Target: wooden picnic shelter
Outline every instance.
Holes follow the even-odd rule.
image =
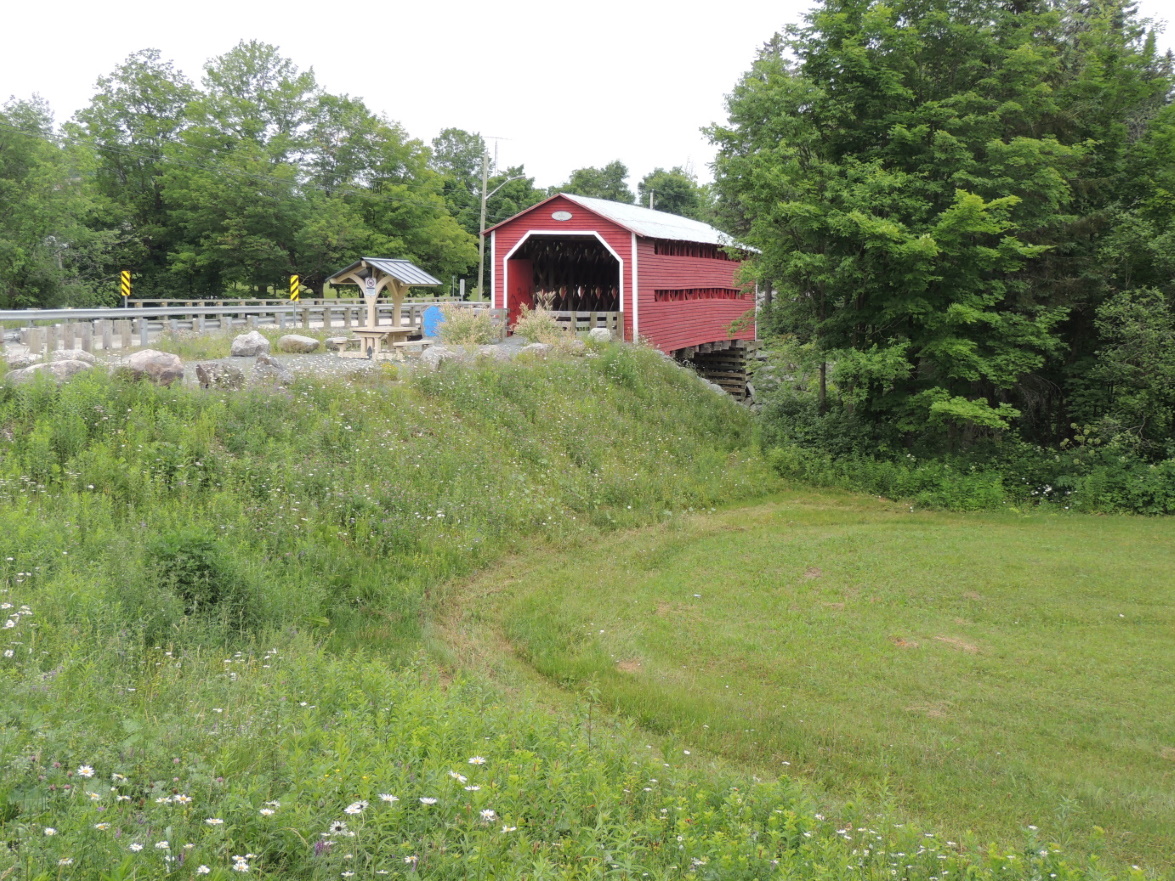
[[[417,325],[402,325],[402,308],[404,299],[411,287],[428,286],[441,286],[442,282],[406,259],[364,257],[325,279],[331,285],[354,284],[359,287],[368,307],[366,325],[354,329],[354,333],[360,339],[363,350],[370,358],[379,354],[386,343],[395,343],[421,331]],[[391,324],[381,325],[378,318],[377,303],[380,294],[386,291],[393,303]]]

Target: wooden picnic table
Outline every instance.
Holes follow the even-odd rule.
[[[353,329],[355,336],[359,338],[361,350],[369,356],[373,357],[380,354],[386,344],[394,344],[399,341],[405,341],[409,336],[420,333],[420,327],[416,325],[381,325],[372,327],[361,327]]]

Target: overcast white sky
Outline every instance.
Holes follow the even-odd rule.
[[[109,73],[135,51],[154,47],[198,84],[204,62],[248,38],[272,43],[302,68],[313,68],[321,88],[362,98],[369,108],[401,123],[411,135],[427,142],[446,126],[467,129],[497,140],[501,166],[522,164],[540,187],[563,183],[573,169],[621,160],[629,167],[631,189],[652,168],[683,165],[708,180],[713,151],[699,129],[725,117],[724,97],[750,65],[759,46],[810,7],[808,0],[739,0],[693,4],[663,0],[594,0],[584,3],[526,0],[377,3],[370,0],[325,0],[259,4],[251,0],[213,0],[185,5],[150,0],[62,0],[44,5],[26,0],[4,12],[5,45],[0,50],[0,100],[39,94],[48,100],[60,123],[89,102],[97,78]],[[1143,15],[1167,16],[1165,0],[1142,0]]]

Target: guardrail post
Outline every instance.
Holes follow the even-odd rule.
[[[352,307],[348,304],[343,307],[343,319],[344,329],[348,331],[352,328]]]
[[[202,334],[205,330],[206,315],[202,312],[197,315],[194,318],[197,330]]]
[[[93,349],[93,325],[89,322],[85,322],[80,325],[80,346],[82,350],[87,352],[92,353]]]
[[[102,320],[102,347],[104,351],[109,351],[113,349],[113,328],[111,320]]]
[[[114,322],[118,330],[120,339],[120,347],[125,352],[131,348],[132,321],[125,319],[119,319]]]
[[[145,348],[149,347],[150,340],[149,323],[147,317],[137,318],[139,329],[140,347]]]
[[[46,349],[50,356],[58,349],[58,338],[59,330],[56,325],[51,325],[45,328]]]
[[[310,309],[309,305],[302,306],[302,327],[307,330],[310,326]]]

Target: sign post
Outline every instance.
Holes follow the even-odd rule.
[[[367,325],[372,328],[376,327],[378,323],[376,307],[378,296],[377,280],[373,277],[364,278],[364,288],[363,293],[367,306]]]

